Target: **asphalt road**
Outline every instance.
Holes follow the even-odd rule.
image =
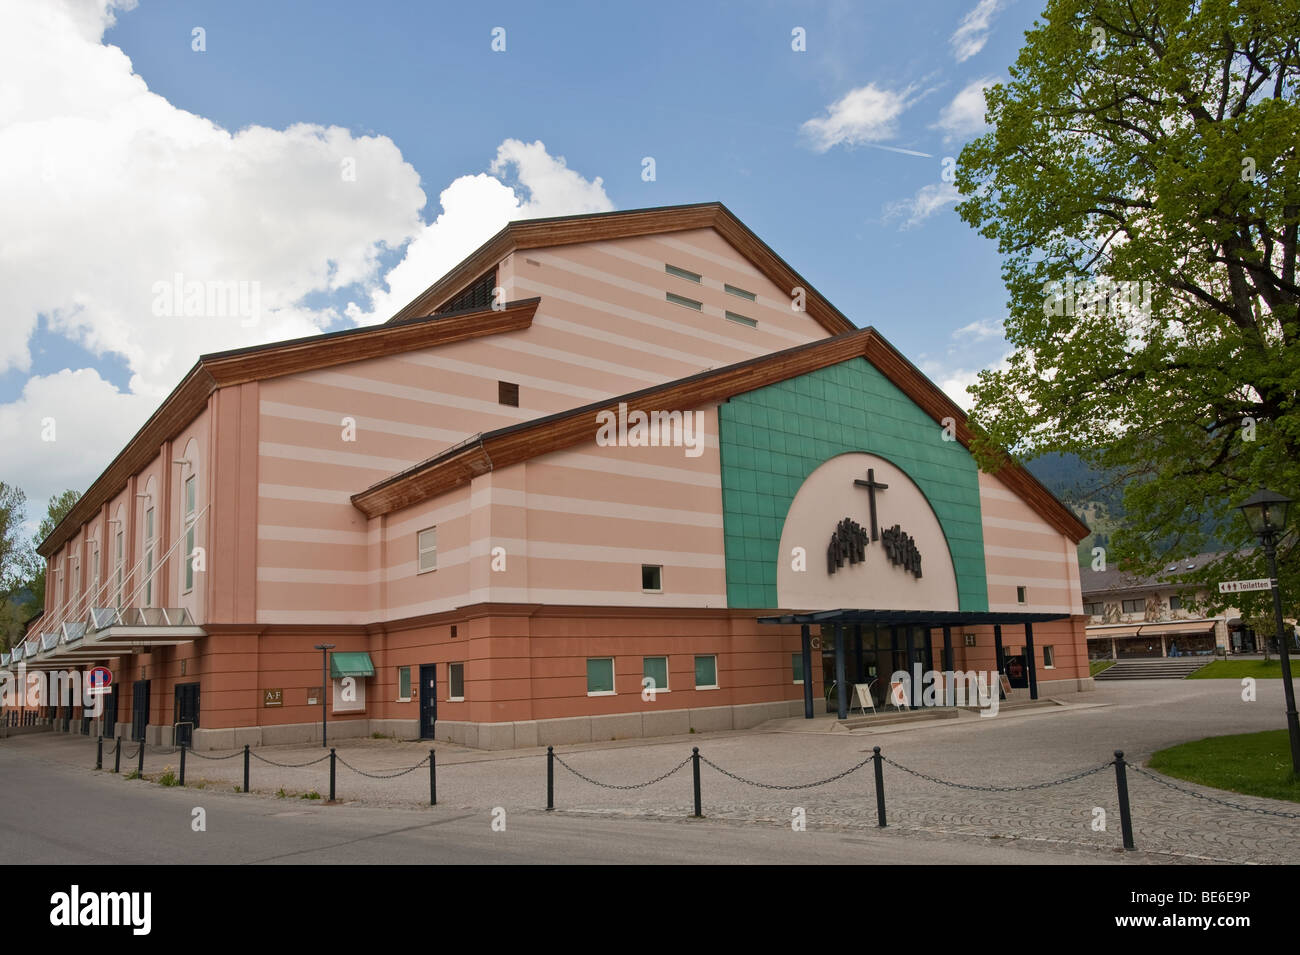
[[[1015,843],[910,832],[793,831],[789,826],[716,820],[653,820],[505,808],[504,831],[495,831],[493,813],[440,807],[421,810],[339,805],[219,791],[172,788],[34,758],[0,742],[0,859],[9,864],[592,864],[1072,864],[1118,862],[1120,858],[1041,843]],[[193,831],[196,808],[204,810],[205,831]],[[1128,854],[1123,861],[1147,861]]]

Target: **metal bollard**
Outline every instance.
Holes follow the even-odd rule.
[[[185,784],[186,758],[186,745],[182,742],[180,749],[179,776],[179,784],[183,787]]]
[[[693,768],[694,800],[694,817],[698,818],[702,817],[701,795],[700,759],[698,747],[693,747],[693,756],[692,754]]]
[[[547,746],[547,803],[546,808],[549,812],[554,809],[554,755],[552,746]]]
[[[1123,844],[1125,850],[1135,850],[1127,783],[1126,768],[1122,750],[1115,750],[1115,766]]]
[[[882,828],[886,827],[886,812],[883,782],[883,760],[880,747],[876,745],[873,749],[873,756],[878,822],[878,826]]]
[[[95,770],[102,770],[103,744],[103,738],[101,735],[97,742],[97,753]]]
[[[250,783],[250,749],[249,744],[245,744],[243,756],[243,792],[246,793],[249,791]]]
[[[122,737],[119,735],[117,739],[115,748],[114,773],[120,773],[121,749]]]
[[[436,771],[436,755],[435,750],[431,749],[429,754],[430,766],[430,806],[436,806],[437,802]]]
[[[143,778],[145,747],[145,742],[143,738],[139,742],[137,774],[137,778]]]
[[[334,748],[330,748],[330,788],[329,801],[334,803],[336,796],[336,753]]]

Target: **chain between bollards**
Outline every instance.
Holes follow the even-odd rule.
[[[547,803],[546,808],[549,812],[554,809],[554,758],[553,747],[548,745],[547,750]]]
[[[250,745],[245,743],[243,755],[243,792],[248,793],[250,785]]]
[[[334,803],[336,796],[336,752],[334,748],[330,748],[330,788],[329,801]]]
[[[1135,849],[1129,800],[1126,770],[1126,765],[1122,750],[1114,751],[1115,761],[1114,761],[1118,794],[1123,846],[1126,851]]]
[[[430,806],[436,806],[437,802],[436,769],[436,755],[435,750],[431,749],[429,753],[430,773]]]
[[[693,747],[692,753],[693,773],[694,805],[694,818],[702,818],[701,781],[700,756],[698,747]]]
[[[880,828],[886,827],[886,812],[883,782],[883,761],[880,747],[876,745],[873,749],[873,755],[878,824]]]

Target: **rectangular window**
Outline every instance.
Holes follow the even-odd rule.
[[[643,688],[651,688],[658,692],[669,692],[667,657],[663,656],[643,657]],[[645,682],[649,680],[654,682]]]
[[[756,294],[735,286],[728,284],[724,284],[724,289],[726,293],[743,298],[750,301],[756,301]]]
[[[1171,611],[1175,611],[1183,609],[1182,598],[1176,594],[1169,597],[1169,607]]]
[[[1083,605],[1083,610],[1086,615],[1099,616],[1103,614],[1104,610],[1103,602],[1085,602]]]
[[[397,667],[398,702],[409,702],[411,699],[411,669],[409,666]]]
[[[515,407],[519,407],[519,385],[515,383],[503,381],[498,381],[498,400],[500,405]]]
[[[123,549],[124,535],[120,529],[115,536],[115,605],[118,609],[122,609],[123,601],[124,578]]]
[[[725,311],[725,318],[732,322],[744,325],[748,327],[756,327],[758,323],[754,319],[729,311]]]
[[[1135,599],[1122,600],[1122,609],[1123,613],[1137,613],[1144,612],[1145,608],[1145,601],[1142,597]]]
[[[152,575],[154,567],[154,508],[150,507],[145,511],[145,539],[144,543],[145,551],[145,585],[143,606],[152,607]]]
[[[587,696],[614,694],[614,667],[613,658],[588,658],[587,663]]]
[[[184,583],[183,592],[188,593],[192,591],[194,584],[194,562],[193,558],[196,544],[196,537],[195,514],[197,499],[197,485],[196,476],[192,475],[185,480],[184,491],[184,515],[185,537],[184,572]]]
[[[1054,659],[1054,647],[1049,645],[1043,647],[1044,668],[1049,669],[1054,668],[1055,664]]]
[[[666,273],[695,283],[700,284],[702,280],[702,276],[698,273],[671,265],[666,264],[665,269]]]
[[[448,665],[449,701],[463,701],[465,696],[464,677],[464,662],[460,663],[452,663]]]
[[[695,656],[695,689],[718,689],[716,656],[712,655]]]
[[[804,683],[802,653],[791,653],[791,666],[793,678],[793,683],[800,684]]]
[[[662,565],[642,565],[642,589],[646,592],[653,592],[657,593],[662,592]]]
[[[702,311],[702,304],[701,302],[671,293],[666,293],[666,300],[671,303],[676,304],[693,309],[697,311]]]
[[[1017,586],[1017,602],[1024,605],[1027,601],[1027,587],[1023,586]]]
[[[425,573],[437,569],[437,542],[436,527],[421,530],[418,535],[418,568],[417,573]]]

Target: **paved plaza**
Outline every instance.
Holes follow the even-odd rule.
[[[802,809],[810,832],[862,833],[877,826],[871,763],[835,781],[810,789],[760,788],[729,777],[717,768],[772,786],[797,785],[837,774],[865,761],[877,745],[889,761],[883,775],[891,831],[1074,853],[1110,862],[1122,845],[1115,777],[1111,766],[1062,784],[1009,792],[955,788],[903,770],[966,786],[1019,787],[1058,780],[1106,765],[1117,748],[1139,767],[1156,749],[1207,736],[1275,729],[1284,725],[1281,682],[1259,681],[1257,703],[1241,702],[1239,684],[1229,680],[1119,682],[1063,699],[1063,706],[1006,712],[992,719],[974,717],[828,733],[790,720],[743,732],[695,734],[656,741],[607,742],[556,747],[566,765],[601,783],[625,787],[671,773],[666,779],[641,788],[613,789],[587,783],[562,766],[556,766],[556,807],[560,814],[688,821],[692,801],[691,748],[701,748],[703,813],[716,823],[755,824],[788,830],[797,811]],[[1300,805],[1221,792],[1179,781],[1175,790],[1135,769],[1129,772],[1135,839],[1143,861],[1289,863],[1300,840]],[[545,806],[545,750],[485,752],[439,743],[437,749],[439,807],[476,813],[538,811]],[[429,755],[429,743],[366,739],[339,741],[337,795],[343,804],[414,808],[429,802],[427,765],[393,778],[372,778],[353,770],[388,775],[418,764]],[[251,765],[252,799],[281,797],[301,807],[322,805],[296,799],[303,792],[329,793],[328,761],[294,769],[277,766],[321,759],[320,746],[262,747]],[[93,769],[95,740],[38,733],[0,741],[11,752]],[[203,759],[189,755],[186,784],[231,792],[242,780],[242,758]],[[144,771],[150,777],[177,766],[178,754],[148,749]],[[1093,828],[1104,812],[1105,829]]]

